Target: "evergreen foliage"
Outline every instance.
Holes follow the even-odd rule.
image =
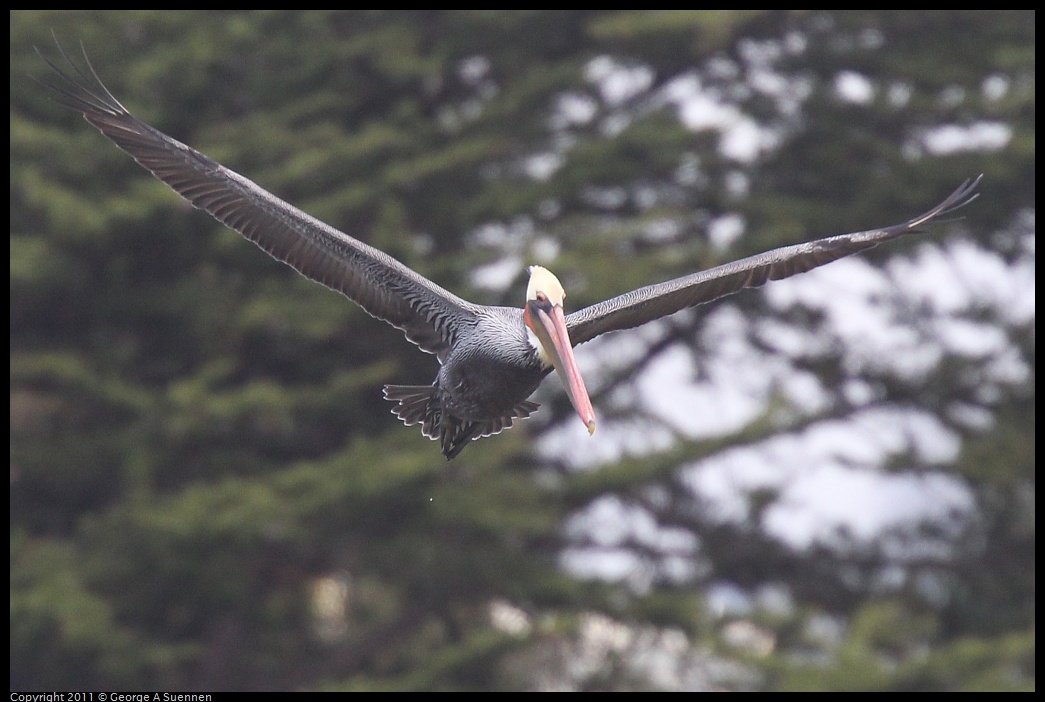
[[[1025,11],[15,11],[11,12],[11,689],[234,689],[467,690],[534,689],[1015,690],[1034,689],[1034,12]],[[101,79],[137,115],[317,217],[382,249],[465,299],[518,306],[529,262],[547,264],[563,279],[572,309],[648,284],[789,243],[900,222],[936,203],[965,178],[985,173],[982,197],[957,221],[888,245],[802,284],[776,284],[579,348],[601,429],[589,440],[554,378],[539,391],[540,413],[446,463],[432,443],[391,416],[381,385],[430,383],[437,363],[337,294],[305,280],[182,201],[26,76],[49,80],[33,45],[53,56],[51,29],[74,57],[81,40]],[[820,529],[814,541],[794,542],[780,526],[797,482],[824,469],[920,485],[929,516],[868,534]],[[839,319],[826,302],[869,290],[859,313]],[[707,486],[727,474],[733,500]],[[876,508],[857,499],[844,508],[854,515]],[[694,83],[717,107],[691,101]],[[753,471],[788,477],[747,482]],[[666,410],[655,394],[684,398]]]

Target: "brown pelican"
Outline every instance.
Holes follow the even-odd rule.
[[[552,272],[532,265],[523,309],[473,304],[449,292],[384,253],[312,217],[190,147],[171,138],[135,117],[104,87],[84,53],[85,71],[57,46],[72,73],[39,54],[62,80],[58,85],[43,83],[56,92],[56,101],[79,112],[93,126],[181,196],[301,274],[345,295],[374,317],[394,325],[423,350],[436,355],[441,365],[431,386],[386,385],[383,395],[397,404],[392,411],[407,425],[421,424],[423,435],[438,441],[447,460],[457,456],[471,440],[496,433],[535,411],[539,405],[527,399],[553,368],[559,373],[571,402],[590,433],[595,431],[595,415],[571,348],[610,331],[632,328],[681,310],[774,280],[790,277],[914,231],[972,201],[979,178],[964,183],[937,206],[900,225],[825,238],[781,248],[659,284],[643,287],[566,315],[563,307],[565,292]]]

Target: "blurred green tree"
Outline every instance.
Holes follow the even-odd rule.
[[[1011,11],[530,11],[316,12],[16,11],[11,13],[11,689],[1032,689],[1034,685],[1033,269],[1034,155],[1034,13]],[[548,263],[564,279],[573,309],[642,285],[784,244],[903,220],[937,201],[964,178],[985,172],[984,194],[959,223],[873,252],[834,277],[747,294],[582,348],[602,425],[588,441],[551,380],[539,415],[445,463],[433,445],[390,415],[381,384],[430,382],[436,363],[338,295],[304,280],[181,201],[30,79],[48,72],[31,47],[51,52],[51,29],[68,49],[81,40],[103,80],[136,114],[320,218],[377,246],[462,296],[486,303],[519,304],[526,263]],[[869,535],[821,529],[803,542],[781,520],[802,476],[829,468],[910,482],[952,509]],[[871,301],[841,317],[828,303],[855,291]],[[729,498],[709,486],[720,475],[734,487]],[[842,448],[816,446],[837,429]],[[876,505],[853,501],[846,512],[871,512]]]

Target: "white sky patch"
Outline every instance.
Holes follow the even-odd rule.
[[[600,56],[590,61],[586,68],[586,78],[596,84],[604,101],[611,106],[615,106],[628,100],[648,89],[653,82],[653,71],[644,66],[627,66],[618,62],[609,56]]]
[[[1029,383],[1032,373],[1018,352],[1012,347],[1004,330],[979,319],[978,310],[984,309],[1013,325],[1031,325],[1035,316],[1035,268],[1032,258],[1027,257],[1010,264],[995,252],[983,250],[971,241],[957,240],[942,246],[923,246],[912,260],[893,260],[887,268],[894,286],[908,298],[933,310],[929,334],[947,352],[978,360],[983,380],[979,388],[980,400],[990,402],[999,383]]]
[[[509,228],[503,223],[497,222],[482,225],[473,231],[470,237],[470,244],[481,246],[499,247],[507,245],[510,239],[510,235]]]
[[[470,275],[471,284],[478,288],[499,291],[504,290],[515,278],[524,265],[522,258],[516,255],[506,255],[498,260],[474,269]]]
[[[953,318],[941,320],[933,326],[933,332],[950,352],[968,357],[979,358],[1002,352],[1007,345],[1008,339],[1002,330],[989,324],[971,321],[966,319]]]
[[[851,71],[843,71],[836,76],[834,83],[834,88],[837,95],[843,100],[850,103],[864,105],[869,104],[874,98],[875,89],[871,81],[861,74]]]
[[[723,155],[733,160],[746,163],[754,161],[762,151],[767,151],[776,146],[779,140],[775,137],[771,131],[759,127],[755,121],[744,117],[730,127],[725,129],[720,142],[720,149]]]
[[[694,75],[688,75],[672,81],[664,87],[664,98],[678,109],[679,118],[686,127],[695,131],[713,129],[721,132],[720,149],[725,156],[734,160],[747,163],[753,161],[761,151],[775,144],[770,132],[764,129],[734,106],[724,102],[710,91],[705,90],[699,78]]]
[[[986,78],[983,82],[981,88],[984,97],[992,101],[998,101],[1005,97],[1008,93],[1011,85],[1011,81],[1007,76],[1001,75],[994,75]]]
[[[626,549],[629,544],[640,544],[649,548],[651,552],[660,554],[659,565],[677,569],[676,575],[684,577],[691,566],[686,565],[696,550],[696,539],[688,530],[661,527],[646,510],[624,503],[618,496],[607,496],[598,499],[570,518],[565,527],[568,536],[588,542],[587,547],[568,549],[562,555],[564,565],[573,572],[584,577],[605,577],[611,572],[614,579],[626,579],[635,586],[644,589],[649,585],[649,570],[644,562]]]
[[[534,239],[531,247],[533,262],[539,264],[546,265],[550,264],[557,259],[560,253],[562,244],[560,240],[556,238],[548,236],[539,236]]]
[[[496,291],[502,291],[513,282],[526,263],[522,255],[522,242],[528,242],[533,232],[532,222],[525,218],[521,218],[510,225],[503,223],[491,223],[482,226],[473,231],[469,237],[469,246],[505,252],[490,263],[473,268],[469,276],[471,284],[476,287]]]
[[[558,129],[566,128],[571,126],[588,124],[594,119],[598,112],[598,104],[591,96],[578,93],[568,93],[559,97],[555,112],[552,117],[552,126]]]
[[[594,545],[611,546],[619,545],[627,539],[666,551],[681,551],[692,552],[696,545],[695,536],[683,529],[661,527],[646,511],[629,507],[616,496],[606,496],[595,501],[584,512],[573,517],[566,524],[567,533],[574,535],[590,535]]]
[[[891,106],[895,108],[900,108],[907,105],[914,93],[913,87],[909,83],[903,82],[894,82],[889,84],[886,90],[886,99]]]
[[[1032,259],[1027,257],[1012,263],[1007,262],[996,252],[985,250],[973,242],[961,238],[936,245],[919,247],[912,258],[895,258],[889,262],[887,268],[893,285],[917,303],[931,306],[934,311],[952,314],[979,306],[989,307],[994,313],[1014,324],[1026,324],[1034,318],[1036,310],[1035,289],[1035,267]]]
[[[809,470],[802,479],[786,489],[782,500],[770,510],[766,517],[766,525],[769,531],[799,549],[816,541],[829,541],[831,532],[844,529],[859,540],[872,540],[885,529],[907,526],[924,519],[939,523],[946,522],[954,511],[967,511],[972,508],[973,498],[970,491],[958,480],[943,474],[913,476],[909,475],[883,476],[878,470],[864,470],[838,465],[826,465]]]
[[[499,254],[495,260],[472,269],[469,278],[474,287],[497,291],[503,291],[517,280],[520,273],[530,264],[552,265],[561,251],[561,242],[550,236],[538,234],[533,221],[527,217],[518,217],[510,223],[497,222],[487,224],[477,228],[469,235],[468,244],[470,248],[488,249],[492,254]]]
[[[524,168],[528,176],[538,181],[547,181],[562,166],[564,159],[561,154],[551,153],[547,152],[531,156],[525,160]]]
[[[657,218],[645,223],[642,227],[642,239],[649,242],[658,243],[665,243],[673,241],[679,234],[681,229],[680,223],[674,218]]]
[[[692,355],[688,350],[677,346],[663,353],[645,369],[638,382],[641,401],[664,423],[691,436],[711,437],[738,429],[753,418],[761,408],[759,398],[745,391],[746,382],[738,376],[732,384],[684,382],[693,376]]]
[[[779,392],[800,408],[812,412],[823,407],[826,397],[817,379],[809,373],[795,372],[784,354],[768,354],[752,346],[748,339],[748,321],[734,308],[727,305],[717,309],[706,323],[706,332],[709,354],[700,360],[703,379],[698,380],[692,351],[681,344],[676,344],[648,365],[636,382],[640,400],[649,413],[659,418],[664,425],[690,438],[713,437],[741,429],[764,411],[767,397],[774,392]]]
[[[871,410],[860,413],[853,422],[826,421],[797,434],[773,438],[761,445],[737,449],[693,467],[685,479],[695,491],[715,505],[715,517],[725,521],[745,520],[752,491],[771,489],[779,490],[781,498],[766,514],[766,524],[772,534],[799,549],[818,541],[830,542],[836,530],[845,529],[859,539],[873,539],[885,528],[901,526],[922,519],[945,520],[955,511],[972,509],[972,494],[960,480],[940,473],[917,476],[881,473],[879,466],[884,456],[912,448],[925,460],[938,463],[954,459],[960,442],[930,414],[889,410]]]
[[[943,350],[937,346],[923,343],[919,332],[897,318],[890,300],[894,290],[887,274],[858,258],[849,258],[789,279],[774,282],[765,288],[766,300],[781,311],[798,304],[823,312],[828,321],[819,335],[828,330],[847,350],[847,367],[852,371],[888,368],[902,377],[913,378],[925,374],[939,361]],[[831,343],[831,337],[822,336],[810,343]]]
[[[611,550],[601,549],[566,548],[561,555],[562,566],[577,577],[602,579],[615,582],[635,579],[640,576],[644,569],[640,560],[635,554],[623,548],[619,548]]]
[[[745,231],[745,221],[740,215],[728,214],[716,218],[709,223],[706,230],[708,239],[713,247],[720,252],[728,249]]]
[[[888,432],[864,436],[862,441],[854,440],[853,428],[840,423],[827,423],[796,436],[775,437],[768,446],[740,448],[692,469],[687,480],[706,502],[715,518],[730,522],[746,519],[752,490],[776,489],[781,497],[764,515],[768,533],[798,549],[817,543],[834,543],[838,532],[848,533],[858,540],[873,540],[885,529],[908,527],[924,519],[939,524],[949,523],[954,514],[969,511],[973,506],[972,492],[958,479],[943,473],[917,475],[883,474],[879,466],[884,449],[899,448],[904,439]],[[633,517],[618,525],[609,542],[595,549],[584,547],[568,549],[563,556],[564,566],[578,575],[625,581],[641,589],[651,575],[647,564],[624,546],[612,546],[629,524],[644,523]],[[943,457],[955,449],[959,441],[937,427],[915,442],[917,451]],[[908,440],[926,431],[917,418],[896,416],[887,422],[895,430],[900,430]],[[598,524],[610,523],[604,516],[599,522],[577,521],[574,527],[598,532]],[[926,426],[936,423],[935,417],[922,417]],[[879,428],[872,420],[866,430]]]
[[[1012,129],[1009,125],[999,122],[982,121],[971,125],[948,125],[934,128],[926,132],[922,137],[926,150],[933,155],[946,155],[961,152],[991,152],[1001,150],[1008,145],[1012,137]]]
[[[478,83],[488,77],[491,66],[491,63],[488,57],[481,55],[475,55],[462,60],[459,66],[459,72],[462,78],[467,82],[471,84]]]
[[[596,408],[596,433],[590,436],[582,422],[573,415],[542,435],[538,452],[550,460],[561,461],[574,470],[585,470],[596,469],[601,465],[619,460],[622,455],[647,455],[654,452],[668,450],[677,438],[669,428],[660,423],[630,421],[624,422],[608,419]],[[563,392],[561,385],[556,388],[554,379],[541,386],[546,387],[550,384],[557,392]],[[541,403],[541,389],[531,400]]]

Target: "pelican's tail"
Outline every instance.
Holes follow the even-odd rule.
[[[385,385],[384,398],[397,404],[391,411],[408,426],[421,424],[423,435],[440,442],[442,451],[448,460],[456,457],[471,440],[498,433],[513,424],[514,419],[527,417],[539,408],[539,404],[524,400],[515,406],[511,415],[483,421],[470,421],[461,419],[443,411],[440,390],[437,385],[422,386]]]

